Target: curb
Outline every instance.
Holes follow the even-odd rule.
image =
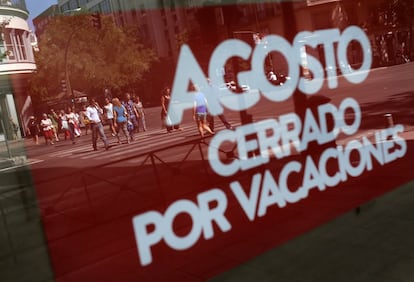
[[[24,156],[15,156],[17,157],[10,158],[0,159],[0,170],[8,168],[16,167],[24,165],[28,163],[27,158]]]

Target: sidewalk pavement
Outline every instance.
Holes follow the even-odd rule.
[[[9,167],[16,165],[20,165],[26,161],[26,148],[25,141],[22,137],[22,139],[8,141],[6,145],[5,141],[0,142],[0,169],[6,168]]]

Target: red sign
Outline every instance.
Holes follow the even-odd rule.
[[[351,22],[343,29],[327,25],[319,28],[320,22],[311,22],[313,10],[302,8],[296,11],[291,3],[269,3],[149,10],[148,17],[157,13],[184,12],[197,18],[197,28],[187,34],[188,38],[179,42],[173,72],[167,75],[173,81],[165,81],[172,89],[161,101],[169,100],[165,108],[156,108],[154,121],[145,132],[136,133],[134,141],[118,145],[106,131],[110,150],[86,148],[79,145],[50,154],[60,161],[50,159],[33,166],[33,174],[51,261],[57,281],[197,281],[209,279],[280,245],[413,180],[412,104],[412,64],[382,65],[374,55],[377,33]],[[209,114],[231,123],[218,126],[213,134],[208,134],[202,111],[198,112],[199,103],[205,103]],[[247,34],[267,34],[258,40],[245,40],[234,35],[246,30],[253,31]],[[305,23],[298,21],[297,27],[288,25],[287,17],[295,13],[310,20]],[[160,112],[169,132],[178,125],[185,130],[167,133],[158,126]],[[147,80],[148,86],[159,79],[159,74],[151,73]],[[206,21],[209,15],[221,15],[221,21]]]

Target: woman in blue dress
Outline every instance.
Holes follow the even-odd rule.
[[[116,131],[116,135],[118,139],[118,143],[120,144],[121,143],[119,133],[120,130],[122,130],[128,144],[131,142],[129,133],[127,129],[128,115],[126,110],[124,106],[123,106],[118,98],[115,98],[112,100],[114,117],[115,122],[114,126]]]
[[[207,101],[205,96],[202,92],[198,90],[196,86],[193,86],[191,90],[195,91],[194,98],[193,119],[196,121],[199,133],[200,133],[201,137],[204,137],[204,131],[206,131],[210,133],[210,134],[214,134],[214,133],[210,128],[207,123],[207,116],[208,112],[207,105]]]

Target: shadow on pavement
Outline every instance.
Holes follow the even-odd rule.
[[[413,112],[414,106],[414,92],[406,92],[393,95],[389,100],[362,104],[361,107],[361,112],[363,113],[362,122],[360,128],[362,129],[383,128],[388,126],[388,122],[384,114],[392,114],[393,118],[394,124],[401,124],[414,125],[414,116]]]

